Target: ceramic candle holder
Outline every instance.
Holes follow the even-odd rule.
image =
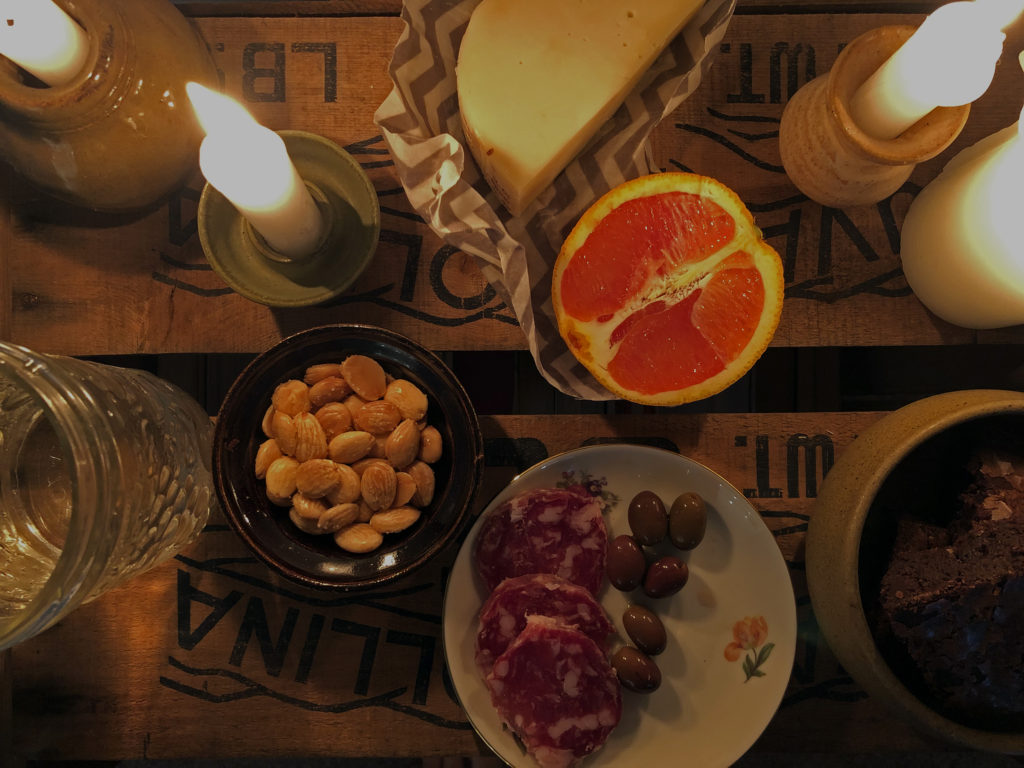
[[[226,197],[209,184],[204,187],[198,207],[198,231],[205,255],[212,267],[235,292],[255,302],[274,307],[308,306],[329,302],[349,288],[373,257],[379,237],[380,211],[375,189],[357,161],[336,144],[320,136],[304,132],[286,130],[280,132],[289,156],[323,214],[326,232],[314,252],[302,258],[290,258],[274,250]]]
[[[149,208],[184,183],[194,169],[202,136],[185,93],[185,82],[192,80],[212,86],[217,83],[216,68],[207,45],[186,18],[167,0],[55,0],[87,33],[89,48],[85,66],[77,76],[63,85],[46,87],[4,58],[0,64],[0,155],[35,186],[53,196],[81,206],[104,211],[126,211]]]
[[[939,154],[957,138],[967,119],[971,105],[937,108],[894,139],[880,140],[869,136],[856,125],[850,115],[849,104],[854,92],[917,30],[913,25],[896,25],[877,28],[859,36],[841,52],[829,74],[817,78],[800,89],[788,103],[782,115],[779,137],[781,159],[788,176],[801,192],[822,205],[839,208],[873,204],[894,194],[909,177],[916,165]]]

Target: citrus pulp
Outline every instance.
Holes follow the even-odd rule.
[[[719,393],[749,370],[764,351],[774,333],[781,314],[784,286],[781,258],[764,240],[746,207],[733,191],[712,178],[688,173],[659,173],[628,181],[611,190],[588,209],[563,243],[552,273],[552,298],[560,332],[575,357],[611,392],[629,401],[654,405],[678,405]]]

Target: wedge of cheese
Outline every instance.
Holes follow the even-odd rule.
[[[460,47],[457,64],[457,86],[462,123],[469,148],[505,207],[516,216],[545,189],[612,115],[660,53],[703,4],[703,0],[483,0],[473,12]]]

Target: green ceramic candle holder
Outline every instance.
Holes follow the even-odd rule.
[[[371,182],[357,161],[343,149],[326,138],[304,131],[279,131],[291,159],[324,216],[326,232],[320,245],[310,256],[300,259],[291,259],[275,251],[251,225],[230,201],[208,183],[203,190],[198,207],[198,231],[205,255],[212,267],[235,292],[255,302],[274,307],[297,307],[327,303],[347,290],[363,271],[375,253],[380,231],[380,213],[377,195]]]

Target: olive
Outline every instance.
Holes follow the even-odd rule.
[[[657,655],[665,650],[667,642],[667,634],[663,624],[656,614],[643,606],[634,604],[627,609],[623,616],[623,625],[629,637],[640,650],[649,656]]]
[[[656,545],[666,537],[668,529],[668,516],[663,502],[654,492],[644,490],[637,494],[631,501],[628,508],[628,522],[634,536],[641,545]]]
[[[632,646],[624,646],[613,654],[611,663],[622,685],[633,692],[648,693],[655,691],[661,684],[661,673],[656,664],[648,657]]]
[[[665,556],[652,563],[645,574],[643,582],[643,589],[645,594],[653,598],[659,598],[671,595],[679,591],[685,584],[688,579],[688,567],[685,562],[673,556]]]
[[[672,504],[669,513],[669,536],[674,546],[682,550],[690,550],[696,547],[702,540],[705,533],[707,521],[707,507],[701,496],[693,492],[685,492],[676,498]]]
[[[606,561],[606,570],[609,580],[613,586],[622,591],[631,591],[640,585],[643,579],[647,564],[641,547],[632,536],[623,534],[617,537],[610,543]]]

